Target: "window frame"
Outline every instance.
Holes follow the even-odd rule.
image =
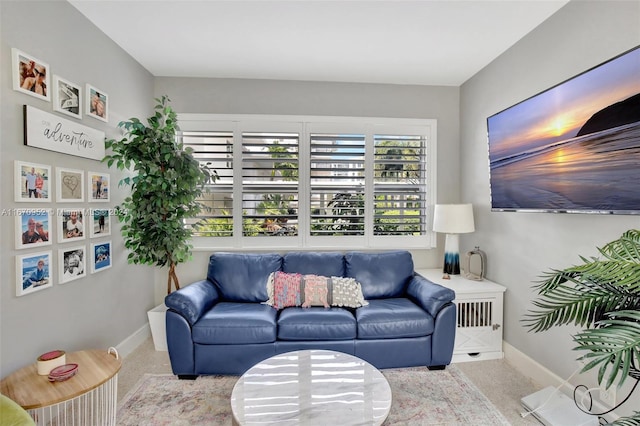
[[[299,132],[298,161],[299,166],[298,175],[299,179],[298,236],[288,236],[246,237],[242,235],[242,185],[234,177],[233,190],[233,237],[212,237],[196,236],[191,239],[194,250],[289,250],[410,249],[430,249],[435,247],[436,235],[432,230],[432,212],[436,199],[437,177],[437,119],[321,116],[184,113],[183,113],[178,115],[178,122],[181,130],[186,132],[209,131],[230,131],[233,135],[233,176],[242,176],[242,134],[248,132]],[[350,134],[360,133],[365,135],[365,236],[310,236],[310,229],[310,153],[309,138],[311,133],[323,132]],[[414,135],[425,136],[425,181],[426,225],[425,234],[417,236],[393,235],[374,235],[374,135]]]

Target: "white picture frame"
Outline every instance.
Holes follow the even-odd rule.
[[[20,249],[33,248],[41,246],[51,245],[53,237],[52,209],[48,208],[26,208],[24,209],[15,209],[15,222],[16,236],[15,234],[16,249]]]
[[[46,203],[51,202],[52,192],[52,181],[51,166],[47,165],[15,160],[14,163],[14,202]],[[42,182],[39,181],[38,176],[42,178]],[[29,177],[30,175],[34,177],[31,180]]]
[[[45,251],[16,256],[16,296],[18,297],[53,287],[53,270],[52,251]]]
[[[100,172],[95,172],[89,171],[87,174],[87,197],[90,202],[110,202],[110,176],[108,173]]]
[[[82,208],[58,208],[56,214],[57,222],[58,243],[64,243],[82,240],[86,238],[85,210]]]
[[[54,75],[53,100],[53,104],[54,110],[75,118],[80,119],[82,118],[82,88],[78,85],[62,78],[58,75]]]
[[[48,64],[16,48],[12,48],[12,67],[13,89],[48,102],[51,100],[50,87],[50,69]],[[44,91],[44,94],[39,92]]]
[[[57,202],[84,202],[84,181],[85,173],[81,170],[56,167],[56,186]]]
[[[87,214],[85,216],[85,232],[87,227],[89,226],[90,238],[95,238],[107,236],[111,234],[111,221],[112,209],[89,209]]]
[[[86,276],[86,246],[76,246],[74,247],[58,249],[58,251],[59,284],[64,284],[81,278]]]
[[[91,273],[95,273],[111,268],[112,264],[112,241],[104,241],[106,242],[92,243],[91,246]]]
[[[108,123],[108,108],[109,110],[108,96],[105,92],[89,84],[86,84],[86,105],[85,112],[88,116]]]

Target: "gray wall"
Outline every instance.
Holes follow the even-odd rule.
[[[536,334],[528,333],[520,322],[534,295],[530,287],[543,271],[553,268],[562,268],[580,263],[579,255],[589,256],[597,255],[596,248],[619,237],[626,229],[640,228],[640,216],[625,216],[490,212],[490,203],[486,121],[487,117],[640,44],[640,1],[572,1],[461,87],[461,147],[462,199],[474,205],[477,232],[462,237],[466,245],[479,244],[487,253],[489,278],[507,287],[505,302],[505,341],[565,379],[578,367],[575,359],[579,353],[571,350],[574,345],[571,335],[577,329],[567,326]],[[631,401],[625,405],[628,413],[633,405],[640,407],[640,395],[635,395],[635,404]],[[588,380],[580,377],[574,380],[578,382]]]
[[[437,119],[437,164],[437,202],[442,203],[458,203],[460,194],[459,97],[459,87],[332,83],[320,82],[192,78],[164,78],[155,79],[155,96],[167,94],[176,110],[181,113],[260,114],[293,115],[350,116]],[[204,271],[200,265],[205,265],[212,249],[195,253],[193,264],[180,266],[179,273],[181,279],[186,283],[202,278]],[[419,267],[436,267],[442,264],[444,237],[439,235],[438,250],[412,250],[415,264]],[[163,292],[157,291],[158,298]]]
[[[30,161],[52,166],[52,175],[56,166],[95,171],[107,171],[106,166],[97,161],[52,152],[23,145],[23,122],[22,105],[27,104],[53,114],[53,104],[13,90],[11,75],[11,47],[16,48],[49,64],[51,73],[84,87],[87,82],[109,94],[109,124],[83,115],[82,124],[105,131],[108,137],[119,136],[116,126],[120,120],[133,116],[149,116],[153,105],[153,77],[143,68],[66,2],[58,1],[29,2],[0,1],[0,22],[1,32],[0,55],[1,126],[0,135],[0,201],[2,209],[38,207],[64,207],[105,208],[105,203],[60,204],[55,202],[45,204],[15,203],[13,199],[13,160]],[[0,333],[0,377],[34,361],[38,355],[48,350],[61,349],[68,351],[115,346],[146,324],[146,309],[154,305],[153,274],[150,267],[128,267],[117,220],[112,220],[113,267],[93,275],[88,268],[86,277],[62,285],[58,284],[58,269],[56,264],[53,287],[20,297],[15,294],[16,269],[14,256],[52,249],[55,265],[58,249],[74,244],[54,244],[37,249],[15,250],[15,218],[9,213],[0,217],[0,268],[1,272],[0,305],[1,318]],[[115,184],[122,176],[114,169],[110,171],[112,184],[112,201],[107,205],[111,208],[125,197]],[[89,253],[91,243],[108,239],[86,239],[81,242]],[[70,120],[81,122],[74,118],[64,116]]]

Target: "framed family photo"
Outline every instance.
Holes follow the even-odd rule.
[[[101,121],[108,122],[108,95],[103,91],[88,84],[86,86],[86,114]]]
[[[107,209],[90,209],[87,217],[87,221],[90,231],[90,237],[93,238],[107,236],[111,234],[110,230],[111,218],[111,210]]]
[[[46,101],[50,101],[50,72],[49,65],[42,61],[15,48],[12,48],[12,65],[13,89]]]
[[[98,243],[91,244],[91,253],[92,257],[91,268],[91,272],[94,273],[107,269],[111,267],[111,240],[106,242]]]
[[[54,74],[53,102],[54,106],[54,110],[60,112],[78,119],[82,119],[82,113],[81,109],[82,101],[82,90],[80,86],[66,80]]]
[[[20,161],[14,161],[14,193],[16,202],[51,202],[50,190],[51,186],[51,167],[47,165]]]
[[[85,239],[84,213],[84,209],[75,209],[58,209],[57,213],[58,225],[58,242],[61,243]]]
[[[44,246],[52,244],[51,225],[51,209],[16,209],[16,249],[33,248],[39,246]]]
[[[57,195],[57,202],[84,202],[84,173],[82,170],[68,169],[56,167]]]
[[[58,253],[59,275],[59,281],[61,284],[69,282],[86,276],[86,270],[85,266],[86,260],[86,246],[78,246],[71,248],[59,249]]]
[[[53,283],[52,278],[52,251],[45,251],[47,252],[32,253],[25,255],[16,256],[16,296],[21,296],[52,287]]]
[[[88,174],[88,200],[92,202],[106,202],[110,201],[110,175],[106,173],[98,172],[93,172],[89,171]]]

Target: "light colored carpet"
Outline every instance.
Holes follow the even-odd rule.
[[[533,382],[517,370],[505,359],[467,362],[454,364],[456,368],[463,372],[507,419],[514,426],[539,426],[540,424],[533,416],[521,417],[522,407],[519,399],[543,388],[538,384]],[[167,351],[155,351],[151,337],[123,359],[123,365],[118,377],[118,401],[123,401],[130,391],[138,386],[139,381],[147,374],[171,374],[171,367]]]
[[[508,421],[464,374],[453,365],[442,371],[430,371],[424,368],[390,369],[382,371],[391,386],[393,397],[391,412],[384,425],[474,425],[479,426],[510,425]],[[117,424],[122,426],[137,425],[230,425],[232,420],[230,398],[237,376],[211,376],[199,377],[196,381],[178,380],[174,375],[156,375],[146,374],[121,401],[118,407]]]

